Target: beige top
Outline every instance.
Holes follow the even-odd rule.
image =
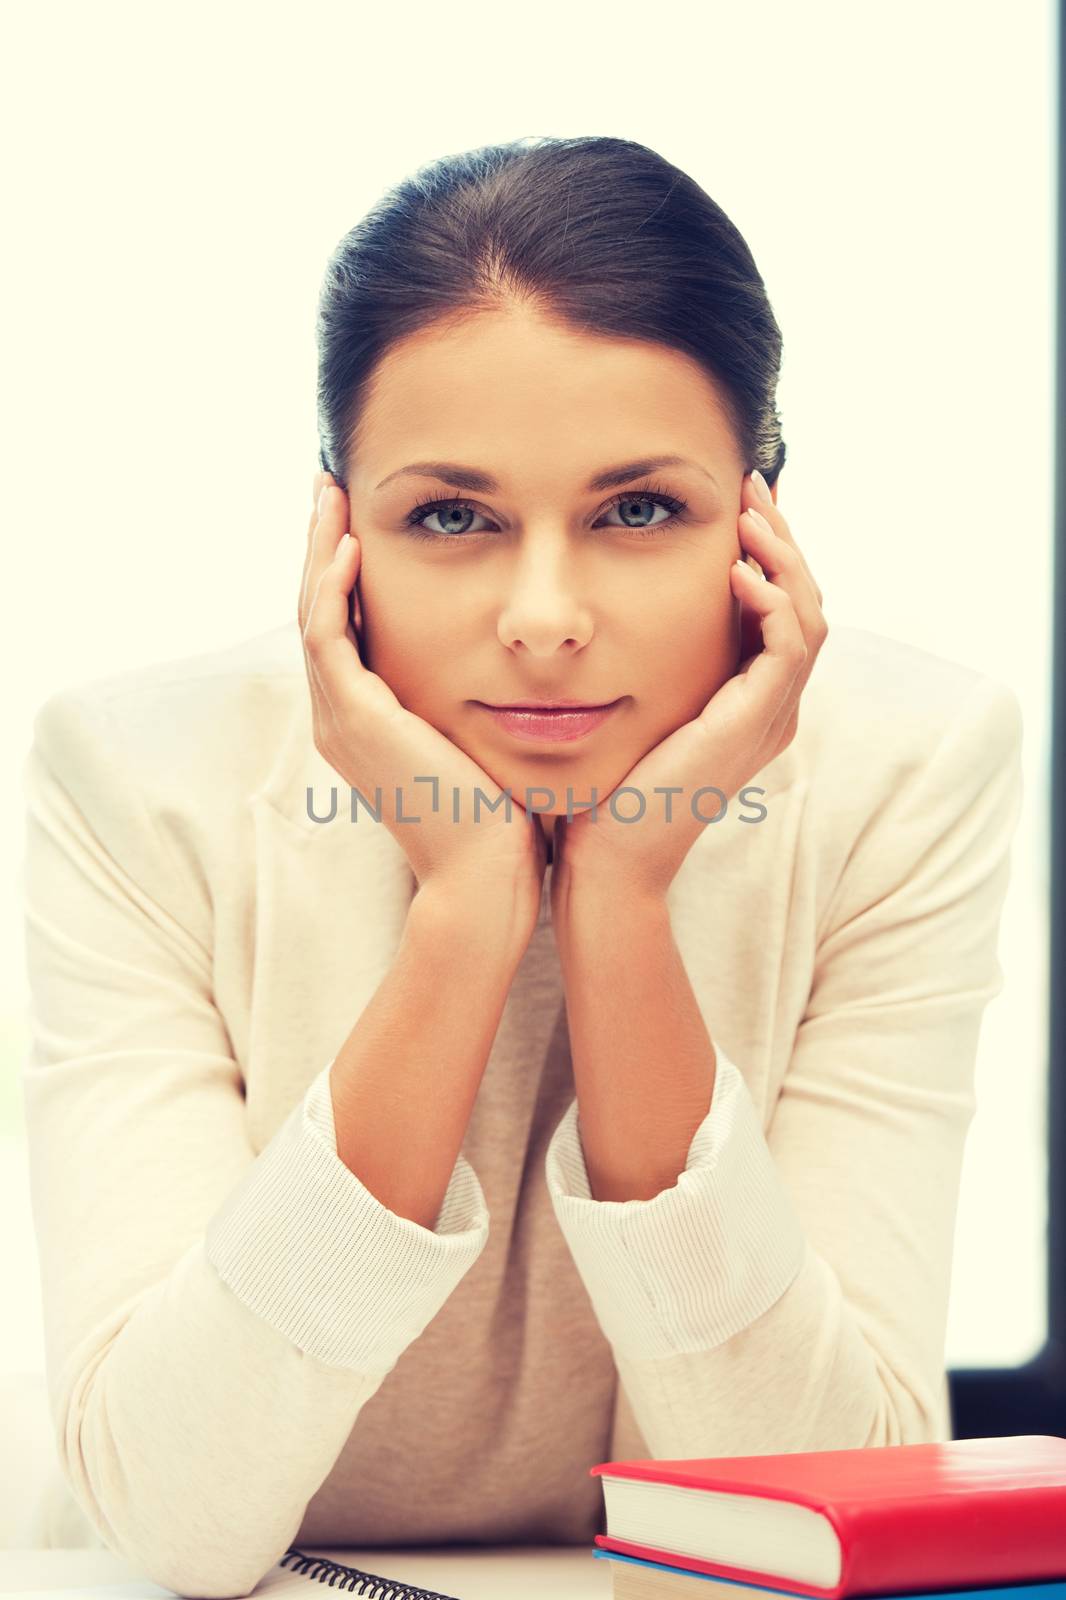
[[[673,932],[718,1056],[714,1101],[675,1184],[648,1201],[594,1202],[581,1154],[560,976],[547,902],[507,1001],[459,1159],[433,1230],[387,1211],[336,1155],[327,1077],[333,1055],[393,961],[414,885],[403,850],[382,824],[313,821],[337,778],[314,748],[296,623],[223,650],[56,693],[40,709],[25,770],[28,817],[25,887],[33,1039],[23,1081],[58,1465],[41,1507],[44,1537],[71,1538],[70,1516],[160,1584],[201,1595],[247,1592],[290,1546],[455,1542],[589,1542],[604,1527],[598,1462],[910,1443],[951,1437],[943,1353],[955,1214],[982,1008],[1002,985],[996,939],[1020,797],[1021,708],[1012,689],[973,670],[859,629],[834,628],[806,688],[795,741],[753,781],[764,790],[703,831],[668,893]]]

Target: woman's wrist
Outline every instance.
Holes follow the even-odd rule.
[[[665,894],[629,882],[623,874],[616,872],[612,878],[560,863],[553,870],[552,895],[552,918],[557,940],[581,936],[595,938],[603,924],[624,917],[646,922],[669,917],[668,903]]]
[[[498,958],[517,966],[535,928],[540,904],[540,891],[530,884],[514,885],[498,880],[488,884],[475,879],[456,880],[441,877],[429,879],[419,887],[411,904],[409,915],[436,928],[441,937],[461,941],[464,946],[482,951],[487,958]]]

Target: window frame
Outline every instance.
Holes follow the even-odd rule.
[[[1056,45],[1057,135],[1055,300],[1057,317],[1054,382],[1054,415],[1053,588],[1049,789],[1049,982],[1047,1029],[1047,1339],[1039,1353],[1018,1367],[952,1368],[948,1373],[954,1438],[999,1437],[1014,1434],[1066,1434],[1066,989],[1054,981],[1066,962],[1066,841],[1053,824],[1066,802],[1066,526],[1064,522],[1064,442],[1066,435],[1066,292],[1063,273],[1066,239],[1066,110],[1062,101],[1066,75],[1066,0],[1058,0]]]

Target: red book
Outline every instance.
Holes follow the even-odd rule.
[[[589,1475],[602,1475],[608,1533],[594,1537],[601,1548],[686,1570],[830,1600],[844,1597],[977,1587],[1066,1578],[1066,1438],[1049,1435],[1022,1435],[895,1446],[724,1458],[606,1462],[592,1467]]]

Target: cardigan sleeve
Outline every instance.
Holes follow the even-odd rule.
[[[895,790],[855,843],[822,921],[809,999],[766,1135],[741,1071],[718,1047],[714,1096],[675,1185],[646,1200],[597,1202],[591,1196],[573,1100],[547,1148],[545,1169],[553,1206],[652,1456],[661,1459],[892,1445],[943,1439],[944,1353],[956,1212],[966,1134],[975,1109],[974,1070],[982,1012],[1002,987],[997,935],[1022,796],[1020,704],[1010,687],[982,676],[930,756]]]
[[[43,703],[23,770],[27,830],[22,872],[32,1043],[22,1071],[32,1205],[40,1262],[48,1390],[60,1466],[73,1495],[107,1546],[167,1588],[206,1596],[248,1593],[285,1551],[369,1398],[486,1246],[489,1219],[478,1177],[460,1154],[432,1231],[385,1208],[337,1156],[326,1062],[258,1155],[248,1140],[240,1069],[214,998],[209,954],[163,903],[172,872],[102,702],[68,689]]]

